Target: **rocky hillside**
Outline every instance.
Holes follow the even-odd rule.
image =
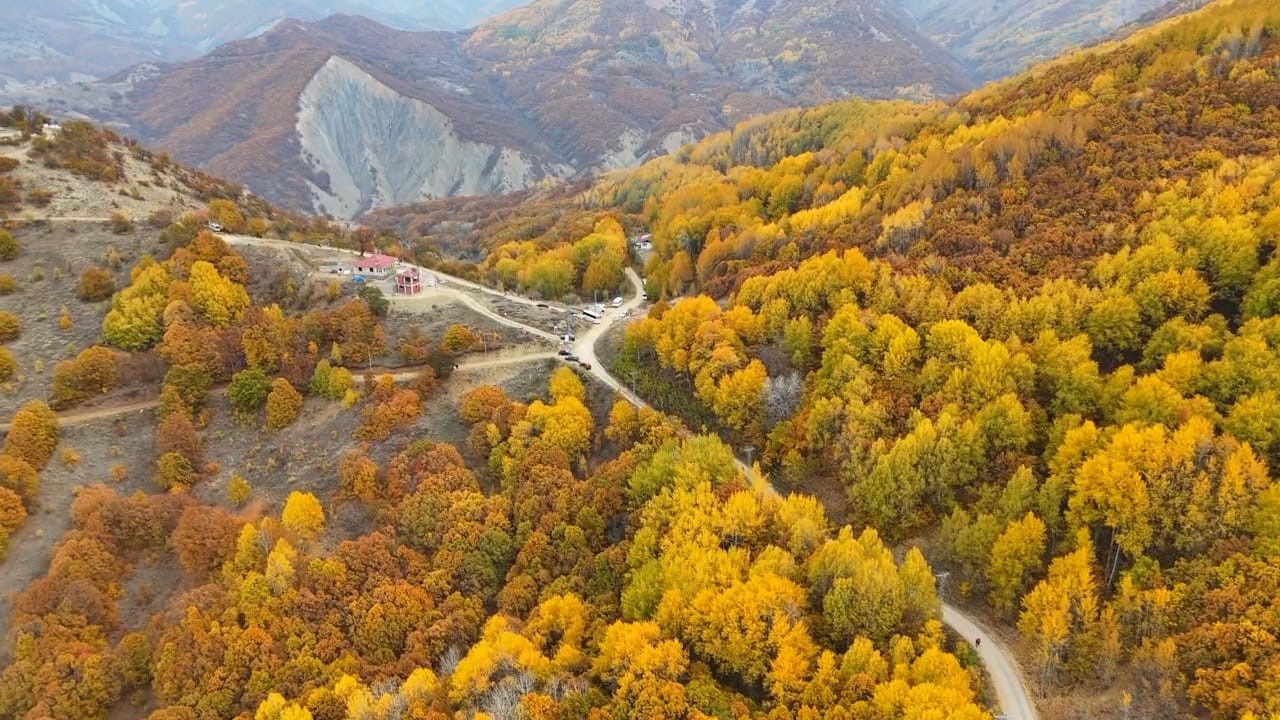
[[[368,208],[438,196],[520,188],[545,178],[630,165],[726,127],[750,115],[852,95],[927,97],[958,92],[970,86],[963,69],[927,39],[913,31],[904,15],[879,0],[781,0],[711,4],[598,0],[542,0],[526,8],[503,14],[466,33],[396,31],[362,18],[340,16],[315,23],[284,22],[257,38],[229,44],[195,61],[168,67],[136,68],[105,83],[49,88],[15,97],[53,111],[119,123],[124,131],[187,162],[242,182],[267,197],[292,206],[348,217]]]
[[[918,24],[919,30],[947,49],[980,81],[1001,77],[1057,55],[1070,47],[1084,45],[1139,19],[1165,5],[1169,0],[899,0],[902,7]]]
[[[218,0],[57,0],[53,2],[0,4],[0,87],[55,81],[94,80],[141,62],[169,62],[190,60],[222,44],[261,33],[284,18],[317,20],[336,12],[364,15],[399,28],[420,30],[469,28],[485,17],[518,4],[521,0],[487,0],[478,3],[459,0],[437,0],[427,3],[398,0],[376,2],[296,0]]]
[[[321,180],[309,182],[316,211],[349,218],[370,207],[404,204],[425,197],[491,194],[520,189],[545,176],[568,174],[568,166],[550,166],[518,149],[462,138],[454,128],[454,120],[427,102],[400,94],[351,62],[335,55],[315,74],[300,95],[297,134],[306,166]],[[415,149],[411,157],[404,156],[404,148]]]

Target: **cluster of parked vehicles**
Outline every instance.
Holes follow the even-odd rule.
[[[577,363],[586,370],[592,370],[592,365],[588,362],[583,360],[569,350],[563,348],[558,351],[558,355],[562,357],[566,362]]]

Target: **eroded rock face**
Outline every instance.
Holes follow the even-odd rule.
[[[522,189],[548,176],[561,177],[571,174],[569,168],[548,166],[515,149],[466,139],[458,133],[454,120],[422,100],[404,97],[349,61],[333,55],[311,79],[300,98],[297,126],[303,160],[320,180],[309,181],[316,210],[344,218],[353,217],[366,210],[439,197],[507,192]]]

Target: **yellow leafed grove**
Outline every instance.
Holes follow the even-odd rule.
[[[1215,0],[1203,8],[1068,55],[949,102],[843,101],[756,118],[640,166],[569,187],[416,207],[371,218],[396,229],[344,231],[218,196],[203,216],[283,242],[393,251],[450,277],[422,301],[439,322],[430,334],[403,328],[416,302],[330,281],[313,294],[242,247],[200,229],[196,216],[160,223],[131,263],[62,283],[70,302],[100,303],[92,335],[45,371],[17,350],[0,355],[9,422],[0,458],[0,558],[12,549],[0,568],[17,579],[0,614],[0,719],[507,720],[983,720],[1002,712],[979,655],[1002,641],[1042,718],[1280,718],[1280,79],[1280,5],[1272,0]],[[559,331],[560,305],[631,294],[630,269],[641,275],[648,302],[611,310],[590,366],[565,362],[530,332]],[[978,648],[942,624],[944,601],[979,619],[995,633]],[[51,320],[18,311],[3,342],[17,349]],[[29,259],[30,229],[17,224],[0,264]],[[76,167],[108,184],[124,168],[92,156]],[[448,298],[472,293],[485,315],[445,316]],[[113,436],[109,459],[75,452],[92,434]],[[146,413],[88,426],[96,406]],[[145,463],[129,463],[127,437],[146,435]],[[46,501],[70,476],[78,487],[57,507]],[[50,517],[65,518],[65,533],[41,540]],[[618,399],[613,380],[645,402]]]

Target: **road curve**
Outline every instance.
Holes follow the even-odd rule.
[[[943,602],[941,621],[970,643],[979,638],[984,641],[974,648],[989,673],[1001,711],[1010,720],[1034,720],[1038,718],[1017,662],[998,639],[972,618],[953,605]],[[591,365],[590,374],[637,407],[651,407],[622,382],[610,374],[595,352],[595,344],[623,315],[640,307],[644,301],[642,281],[632,268],[626,268],[625,273],[633,288],[633,294],[621,308],[606,312],[600,323],[592,326],[577,339],[571,348],[578,357]],[[494,321],[521,329],[554,342],[560,340],[556,336],[505,317],[484,306],[466,293],[455,291],[454,295],[468,306]],[[433,269],[420,268],[452,283],[507,300],[533,306],[535,301],[507,294]],[[753,485],[773,496],[781,495],[773,484],[735,456],[735,462]],[[294,243],[243,236],[224,235],[234,240],[250,244],[290,246]],[[530,360],[541,355],[529,355],[518,360]],[[547,352],[545,357],[555,357]]]
[[[978,622],[956,607],[944,602],[942,606],[942,622],[971,644],[978,638],[984,639],[975,649],[988,672],[1002,712],[1010,720],[1036,720],[1037,716],[1016,661],[1000,641]],[[579,357],[591,361],[593,374],[637,407],[648,407],[647,403],[633,393],[609,373],[595,355],[594,343],[620,317],[620,313],[607,315],[605,321],[594,327],[575,344],[574,348]],[[753,468],[748,466],[735,456],[735,462],[751,483],[772,496],[781,496],[775,486]],[[629,267],[626,272],[635,290],[635,295],[623,308],[630,311],[642,303],[643,289],[640,279]]]
[[[987,671],[1002,711],[1010,720],[1036,720],[1037,715],[1026,689],[1024,679],[1018,665],[1002,642],[986,628],[973,618],[954,606],[944,603],[942,607],[942,622],[971,643]],[[973,645],[979,638],[982,643]]]

